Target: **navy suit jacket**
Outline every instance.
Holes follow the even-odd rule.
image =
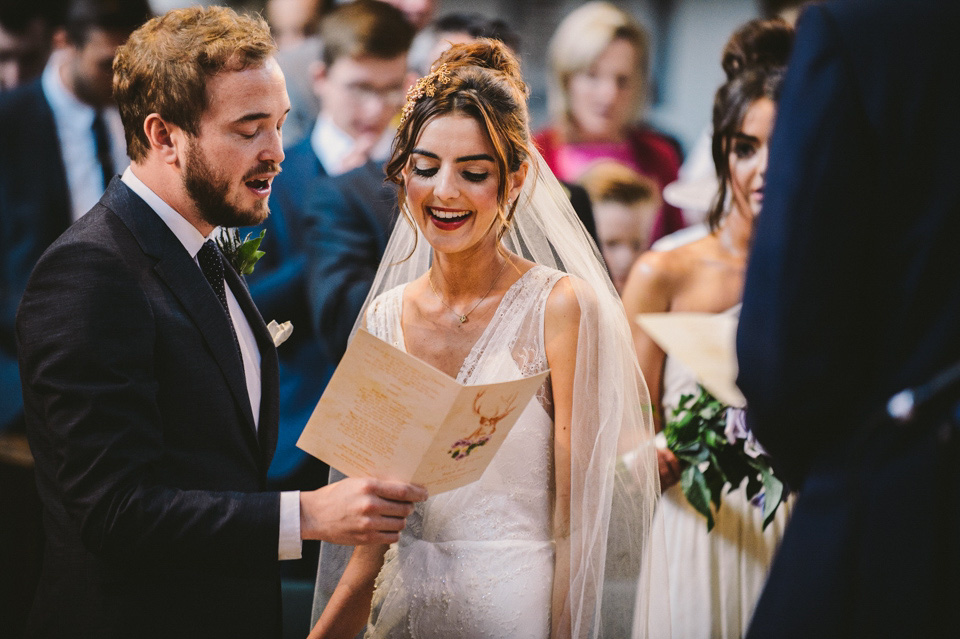
[[[309,185],[326,173],[313,150],[308,138],[286,150],[281,173],[274,179],[270,201],[270,216],[257,228],[241,229],[241,235],[267,230],[260,247],[265,253],[247,279],[251,294],[261,314],[266,320],[291,321],[294,326],[294,333],[278,350],[280,373],[280,413],[278,446],[270,472],[271,480],[286,488],[309,489],[320,485],[288,485],[288,480],[297,482],[292,475],[312,463],[312,459],[295,445],[335,368],[335,363],[323,349],[317,338],[308,304],[306,230],[304,207]],[[315,484],[314,472],[304,480]],[[325,467],[317,476],[325,479]]]
[[[258,428],[253,419],[240,358],[227,315],[198,266],[162,220],[116,177],[98,204],[68,230],[43,254],[29,281],[17,318],[17,335],[24,392],[27,433],[35,459],[38,489],[43,504],[46,539],[43,568],[27,636],[168,637],[279,636],[281,619],[278,563],[279,493],[265,492],[266,474],[276,443],[278,403],[276,349],[240,277],[229,267],[224,276],[254,331],[261,356],[262,392]]]
[[[39,78],[29,84],[0,95],[0,430],[22,421],[23,405],[14,341],[14,323],[16,311],[31,271],[43,252],[71,223],[71,203],[53,113],[44,96]]]
[[[739,383],[748,401],[750,426],[775,459],[778,469],[801,493],[751,629],[750,637],[935,636],[960,633],[954,613],[957,579],[950,590],[938,575],[957,572],[957,465],[939,480],[936,437],[927,423],[865,431],[865,426],[895,392],[920,384],[960,358],[960,122],[960,4],[945,0],[852,0],[810,4],[801,17],[774,131],[763,207],[748,268],[738,336]]]
[[[371,286],[398,214],[396,188],[384,182],[385,175],[381,164],[372,161],[342,175],[318,179],[312,187],[307,213],[306,240],[308,244],[309,268],[309,300],[318,335],[331,357],[338,362],[345,351],[349,335]]]

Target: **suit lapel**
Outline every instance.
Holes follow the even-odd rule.
[[[102,200],[129,228],[145,253],[157,259],[154,270],[177,298],[202,335],[220,369],[241,413],[247,422],[245,432],[256,447],[256,432],[241,361],[226,314],[196,263],[173,233],[153,210],[117,178],[113,178]]]

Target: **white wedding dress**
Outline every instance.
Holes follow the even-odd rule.
[[[716,513],[714,529],[708,534],[704,517],[689,504],[677,483],[663,493],[656,516],[662,520],[666,537],[672,637],[679,639],[736,639],[744,635],[768,573],[771,562],[786,525],[792,499],[779,507],[774,519],[766,530],[762,529],[762,509],[749,503],[742,489],[723,493],[721,509]],[[693,372],[674,358],[666,357],[663,379],[663,403],[666,416],[678,405],[681,395],[698,393],[697,384]]]
[[[437,495],[417,506],[398,542],[389,548],[375,588],[367,637],[424,639],[439,638],[543,639],[549,637],[554,560],[552,533],[553,489],[553,425],[550,413],[549,381],[527,405],[487,470],[477,482]],[[544,341],[544,310],[548,295],[564,273],[538,264],[523,275],[505,294],[490,323],[462,365],[456,380],[467,385],[521,378],[547,369]],[[379,296],[367,310],[367,330],[405,351],[401,320],[403,284]]]

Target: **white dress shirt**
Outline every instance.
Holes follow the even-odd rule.
[[[255,424],[258,429],[261,398],[261,356],[251,327],[229,285],[224,285],[230,317],[233,323],[239,344],[243,363],[247,391]],[[197,258],[197,254],[207,239],[188,221],[148,187],[127,167],[122,176],[122,181],[148,204],[171,230],[200,268]],[[278,559],[299,559],[301,555],[299,491],[281,492],[281,514]],[[219,228],[212,231],[209,237],[214,238],[218,232]],[[231,267],[225,263],[225,268]]]
[[[317,120],[310,138],[311,146],[321,164],[328,174],[332,176],[340,175],[348,170],[357,167],[344,167],[344,161],[353,150],[355,145],[355,140],[335,124],[331,119],[320,115]],[[396,132],[389,125],[380,138],[372,148],[369,159],[376,161],[385,161],[389,156]]]
[[[92,127],[96,111],[93,107],[81,101],[64,86],[60,73],[63,62],[63,54],[55,53],[48,62],[41,77],[41,86],[45,97],[52,110],[71,203],[72,220],[76,221],[96,204],[106,188],[100,163],[97,156],[96,143]],[[115,171],[119,173],[130,164],[126,152],[123,127],[118,110],[114,106],[101,110],[110,140],[110,151]]]

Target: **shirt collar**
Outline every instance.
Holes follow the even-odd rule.
[[[149,205],[170,229],[194,259],[206,240],[218,233],[219,227],[214,228],[208,237],[204,237],[194,226],[140,180],[133,172],[131,167],[127,167],[120,179]]]
[[[342,168],[343,160],[352,150],[354,143],[354,139],[336,125],[331,119],[321,114],[318,118],[312,132],[310,140],[311,146],[324,169],[329,175],[338,175],[344,172]],[[395,132],[389,125],[371,151],[370,159],[376,161],[386,160],[390,152]]]

